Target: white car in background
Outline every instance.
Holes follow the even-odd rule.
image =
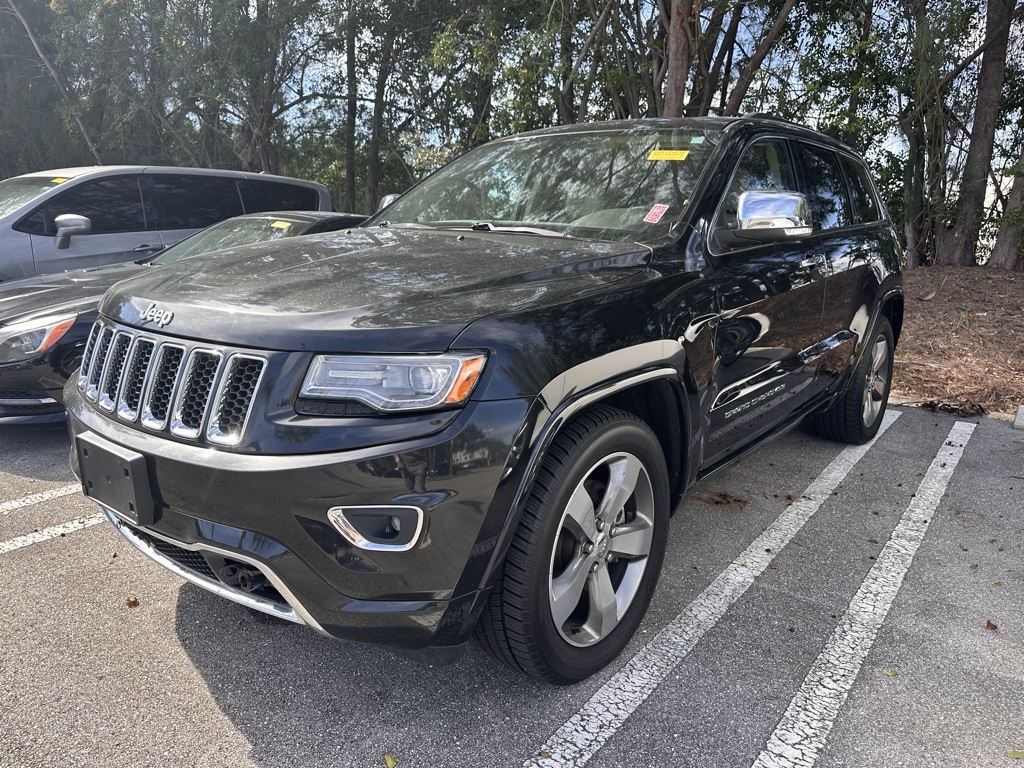
[[[97,166],[40,171],[0,181],[0,282],[63,271],[139,260],[219,221],[246,213],[286,210],[334,210],[327,187],[314,182],[264,174],[193,168],[130,166]]]

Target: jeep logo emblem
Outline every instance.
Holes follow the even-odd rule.
[[[161,329],[173,320],[173,312],[161,309],[155,303],[151,303],[140,315],[140,322],[154,321]]]

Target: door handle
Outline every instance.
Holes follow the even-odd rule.
[[[824,254],[815,254],[811,257],[803,259],[800,263],[800,267],[809,269],[817,267],[823,276],[828,276],[832,274],[832,269],[831,260],[827,258]]]

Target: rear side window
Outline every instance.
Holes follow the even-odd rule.
[[[760,190],[797,191],[795,176],[785,139],[769,139],[757,141],[747,148],[737,167],[717,220],[716,227],[736,228],[739,197],[745,191]]]
[[[61,214],[76,214],[88,217],[92,224],[91,234],[106,234],[147,230],[147,224],[152,224],[151,216],[147,221],[146,210],[137,175],[94,180],[82,183],[53,198],[20,223],[18,228],[31,234],[42,235],[54,235],[56,231],[54,219]]]
[[[800,148],[806,177],[808,196],[814,220],[814,229],[819,230],[833,229],[849,226],[852,222],[846,185],[835,153],[828,149],[800,142]]]
[[[865,169],[863,165],[844,156],[840,156],[840,160],[847,178],[851,194],[852,209],[855,223],[868,223],[878,221],[881,217],[879,207],[872,191],[872,186]]]
[[[253,194],[257,212],[272,211],[301,210],[318,210],[318,190],[309,187],[271,181],[251,180],[248,183]]]
[[[153,190],[160,217],[159,228],[164,230],[204,228],[220,221],[244,213],[237,181],[233,179],[194,175],[151,175]]]

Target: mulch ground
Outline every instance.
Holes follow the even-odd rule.
[[[896,350],[893,392],[941,410],[967,414],[992,412],[1013,413],[1024,401],[1024,274],[984,268],[926,267],[904,273],[905,301],[904,327]]]

